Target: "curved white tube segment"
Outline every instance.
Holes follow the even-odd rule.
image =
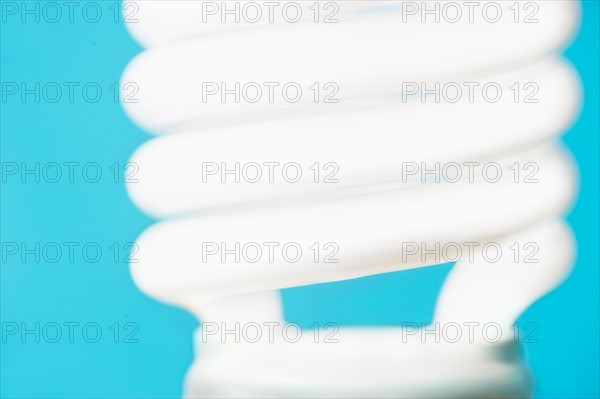
[[[133,36],[148,48],[132,61],[122,76],[123,85],[134,81],[139,89],[137,101],[122,101],[131,119],[157,136],[138,148],[131,160],[138,166],[137,178],[126,187],[137,207],[162,220],[141,234],[131,271],[135,283],[148,295],[193,311],[204,322],[284,322],[278,289],[341,280],[457,261],[438,299],[433,324],[474,323],[493,324],[506,331],[529,305],[552,289],[568,275],[574,254],[574,241],[563,219],[577,192],[577,172],[572,158],[558,140],[578,115],[581,96],[577,73],[558,53],[570,41],[580,21],[577,1],[546,1],[530,2],[480,2],[480,8],[499,11],[497,22],[491,16],[432,21],[416,12],[420,2],[394,1],[278,2],[299,8],[303,17],[292,23],[276,13],[272,18],[226,17],[224,2],[176,1],[139,2],[138,23],[128,25]],[[197,332],[199,356],[187,376],[187,397],[520,397],[531,395],[531,378],[515,344],[505,335],[492,342],[479,338],[469,342],[462,336],[454,342],[422,342],[418,330],[397,327],[341,328],[336,345],[318,345],[307,335],[295,342],[224,342]],[[525,262],[515,255],[516,244],[535,245],[535,261]],[[227,3],[243,13],[267,7],[261,2],[243,1]],[[332,250],[317,257],[312,250],[316,242]],[[513,7],[536,12],[528,22]],[[282,88],[301,88],[296,102]],[[326,13],[334,10],[336,23],[321,23]],[[496,179],[470,167],[497,170]],[[316,89],[333,89],[328,103]],[[438,6],[449,10],[456,2],[441,1]],[[313,21],[315,6],[321,11],[319,23]],[[489,247],[502,255],[490,260]]]

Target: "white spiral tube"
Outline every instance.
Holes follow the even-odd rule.
[[[574,247],[568,227],[561,220],[576,192],[576,174],[570,157],[557,141],[577,115],[580,97],[577,75],[558,54],[577,28],[580,10],[576,1],[478,2],[470,18],[457,19],[457,14],[428,22],[425,3],[401,1],[277,2],[282,8],[289,2],[298,14],[256,20],[257,14],[236,19],[221,13],[226,2],[180,1],[140,1],[137,23],[128,25],[133,36],[148,49],[130,63],[121,82],[135,82],[139,90],[137,102],[122,101],[129,116],[143,127],[162,136],[145,143],[131,158],[139,167],[138,182],[127,185],[131,198],[143,211],[166,219],[148,229],[138,240],[137,263],[130,265],[135,283],[150,296],[186,308],[205,321],[258,323],[284,321],[277,289],[353,278],[446,262],[445,257],[408,249],[403,243],[424,243],[427,248],[458,243],[462,250],[471,243],[495,243],[506,254],[516,242],[537,243],[536,263],[524,264],[507,255],[492,263],[480,249],[460,259],[451,272],[436,304],[435,323],[495,322],[507,330],[525,308],[559,283],[570,270]],[[316,345],[308,335],[296,343],[234,343],[211,339],[198,345],[201,354],[189,373],[185,388],[187,397],[509,397],[530,395],[531,385],[528,371],[511,340],[440,343],[399,340],[401,328],[341,328],[336,345]],[[266,258],[207,257],[205,243],[294,243],[305,250],[315,243],[336,243],[336,263],[317,262],[312,254],[283,265]],[[234,181],[210,179],[219,165],[291,163],[306,172],[311,165],[335,164],[336,184],[317,184],[315,179]],[[524,163],[536,166],[535,185],[521,179],[438,181],[440,172],[425,182],[413,169],[433,170],[436,165],[462,164],[492,162],[504,172]],[[310,93],[290,102],[285,96],[263,96],[255,101],[206,101],[223,82],[227,88],[236,83],[293,83]],[[479,88],[490,82],[506,91],[497,101],[473,101],[468,95],[452,101],[429,101],[414,87],[456,87],[457,82]],[[308,89],[315,83],[335,83],[338,103],[322,103]],[[536,82],[536,101],[522,101],[514,85]],[[231,10],[257,10],[266,10],[265,2],[230,1]],[[466,2],[428,2],[430,8],[467,10]],[[477,10],[492,9],[499,13],[477,18]],[[523,10],[530,8],[536,15],[525,24]],[[334,12],[337,23],[321,23]],[[299,14],[311,16],[291,22]]]

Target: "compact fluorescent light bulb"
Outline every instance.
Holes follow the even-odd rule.
[[[525,308],[560,282],[570,270],[574,250],[570,231],[562,219],[573,198],[577,181],[573,162],[556,138],[570,126],[578,111],[580,95],[576,73],[558,53],[578,27],[579,7],[576,1],[500,2],[483,1],[475,8],[459,2],[355,1],[316,2],[190,1],[142,1],[136,4],[137,22],[128,24],[129,31],[147,49],[130,62],[121,82],[134,82],[139,89],[135,103],[122,96],[127,114],[141,126],[160,136],[143,144],[131,158],[139,167],[137,182],[127,184],[131,198],[145,213],[165,219],[141,234],[132,275],[137,285],[151,297],[189,309],[204,322],[241,323],[272,323],[284,320],[277,289],[341,280],[442,263],[447,259],[424,256],[423,247],[406,247],[406,243],[424,244],[425,249],[457,243],[492,243],[505,255],[493,263],[480,247],[456,263],[437,300],[435,324],[493,323],[506,332]],[[184,394],[188,397],[508,397],[531,395],[531,379],[512,337],[495,340],[460,338],[451,342],[423,342],[420,335],[395,327],[341,328],[335,345],[316,345],[308,334],[295,342],[229,342],[198,332],[199,357],[188,373]],[[311,254],[281,265],[265,256],[207,256],[207,243],[261,243],[277,241],[308,249],[315,243],[336,243],[336,262],[319,264]],[[505,178],[493,182],[476,179],[438,178],[444,171],[431,166],[489,162],[504,172],[527,164],[534,169],[535,179]],[[299,180],[258,178],[257,166],[292,163],[305,173],[315,164],[336,173],[332,184],[316,184],[312,176]],[[219,179],[218,168],[236,164],[253,166],[251,179]],[[514,243],[536,243],[536,261],[524,264],[512,256]],[[474,100],[467,88],[503,88],[503,95]],[[433,86],[449,90],[440,102],[427,93]],[[425,180],[413,167],[434,171]],[[463,96],[447,94],[458,87],[464,89]],[[238,93],[221,93],[234,87],[240,82]],[[297,91],[280,92],[285,84]],[[335,101],[322,101],[329,94]]]

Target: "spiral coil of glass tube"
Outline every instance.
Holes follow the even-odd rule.
[[[138,102],[122,101],[130,119],[159,136],[143,144],[131,158],[139,167],[137,182],[128,184],[129,195],[140,209],[163,220],[141,234],[132,275],[139,288],[154,298],[191,310],[199,319],[230,323],[285,323],[277,289],[349,279],[448,262],[443,249],[462,253],[442,289],[435,308],[435,324],[493,323],[506,331],[525,308],[562,281],[570,270],[575,246],[563,217],[575,196],[577,181],[574,163],[558,139],[576,118],[581,95],[576,72],[559,54],[579,25],[579,6],[575,1],[501,2],[427,2],[385,1],[212,2],[175,0],[138,2],[137,22],[127,25],[135,39],[147,48],[128,65],[121,82],[136,82]],[[414,331],[406,343],[399,339],[403,329],[395,327],[341,328],[336,345],[316,345],[308,335],[296,342],[225,342],[217,336],[197,336],[199,357],[187,374],[186,397],[515,397],[531,395],[531,377],[515,343],[506,339],[424,343]],[[304,250],[303,256],[275,263],[266,253],[289,242]],[[335,243],[335,262],[317,261],[309,249],[316,243]],[[503,177],[457,176],[472,164],[492,165]],[[514,257],[514,243],[535,243],[535,262],[523,263]],[[222,256],[221,243],[254,252]],[[488,243],[505,255],[493,261],[483,249]],[[466,251],[471,243],[479,243],[476,250]],[[438,248],[433,255],[422,248]]]

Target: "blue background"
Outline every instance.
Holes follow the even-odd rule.
[[[105,172],[100,183],[87,183],[78,177],[76,182],[38,183],[11,178],[1,187],[1,238],[3,242],[98,242],[105,251],[114,241],[122,245],[132,240],[153,221],[136,210],[126,195],[121,175],[116,183],[108,167],[118,161],[123,166],[136,147],[151,137],[128,120],[109,89],[118,80],[127,62],[142,49],[129,36],[122,23],[114,23],[111,8],[118,2],[102,2],[104,15],[98,23],[90,24],[78,17],[74,23],[21,23],[14,17],[1,25],[1,82],[98,82],[105,91],[98,103],[60,101],[56,103],[10,100],[1,103],[1,157],[3,162],[98,162]],[[35,323],[96,322],[103,328],[103,338],[97,343],[87,343],[78,334],[73,344],[62,338],[59,343],[35,342],[31,336],[25,343],[12,336],[1,347],[1,396],[8,398],[43,398],[180,397],[183,376],[192,358],[192,332],[198,322],[186,312],[159,303],[141,294],[131,281],[126,263],[116,263],[107,252],[98,263],[69,262],[65,257],[55,264],[9,257],[1,266],[1,322]],[[577,125],[563,138],[577,158],[581,171],[581,194],[569,220],[577,235],[579,254],[575,271],[565,284],[533,305],[520,319],[521,323],[531,321],[539,324],[538,342],[525,345],[537,379],[536,398],[599,398],[599,140],[599,2],[583,1],[584,19],[579,37],[566,54],[579,69],[586,89],[585,106]],[[451,265],[439,267],[371,277],[354,281],[293,289],[284,291],[287,318],[302,323],[336,321],[341,324],[400,324],[403,320],[430,321],[435,297]],[[136,322],[138,343],[113,343],[110,325],[119,322],[122,334],[125,322]]]

